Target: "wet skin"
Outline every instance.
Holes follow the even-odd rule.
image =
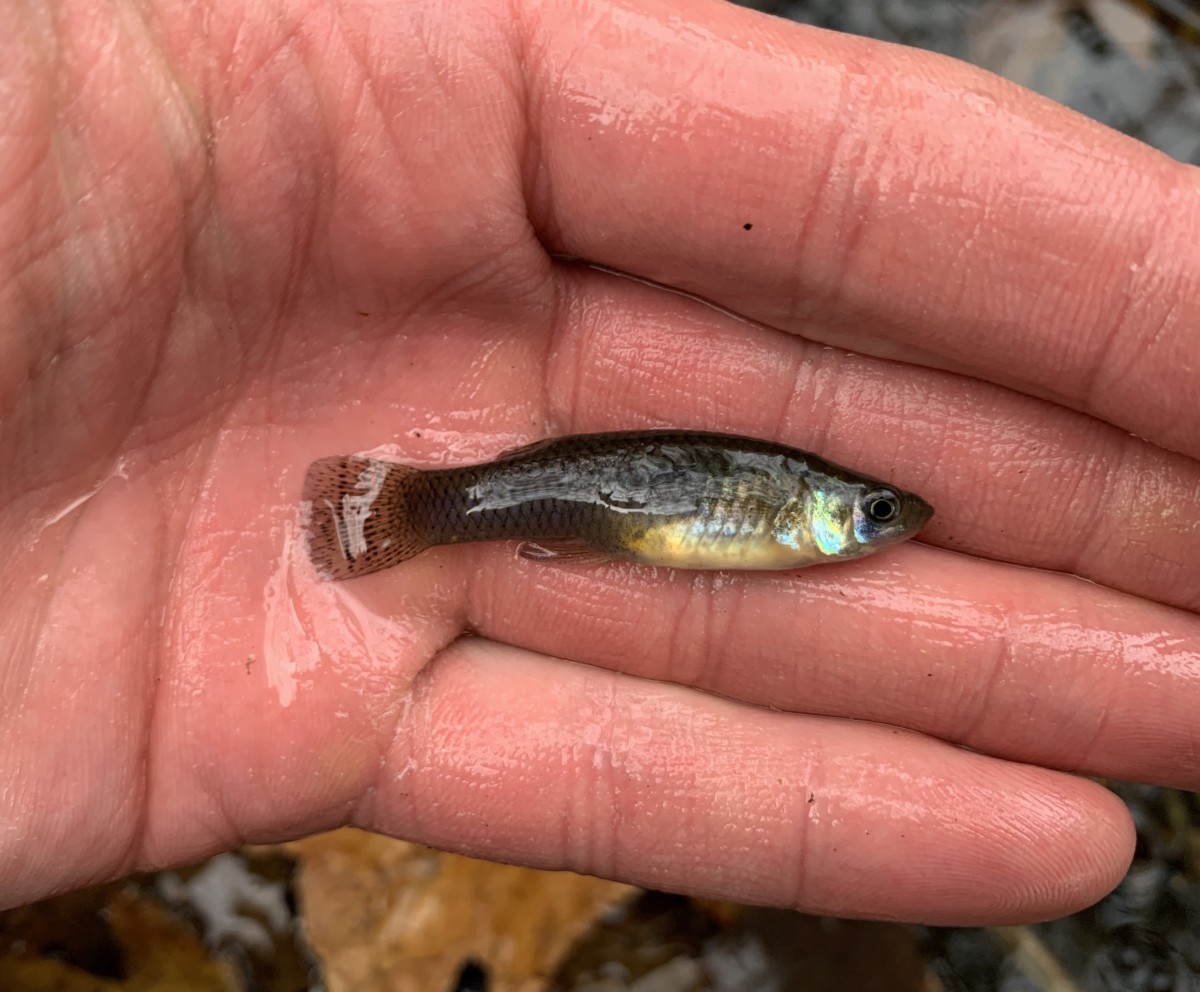
[[[201,21],[169,1],[139,12],[67,2],[47,24],[26,4],[0,48],[0,746],[0,905],[101,878],[348,822],[475,854],[816,911],[954,922],[1008,922],[1065,913],[1102,895],[1131,856],[1132,828],[1121,804],[1071,771],[1200,786],[1200,180],[1194,171],[983,74],[939,58],[790,26],[731,6],[631,4],[368,4],[249,6],[218,0]],[[820,453],[926,497],[939,511],[920,539],[870,559],[802,573],[693,574],[626,564],[576,571],[518,559],[504,545],[443,548],[351,584],[319,582],[299,545],[296,494],[311,459],[387,443],[387,455],[423,467],[470,463],[543,435],[666,424],[759,436]],[[725,310],[603,270],[557,260],[569,255],[712,300]]]

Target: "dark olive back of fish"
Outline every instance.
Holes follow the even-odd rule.
[[[485,465],[427,472],[411,492],[409,505],[415,528],[433,544],[512,538],[579,538],[596,547],[620,551],[627,532],[667,520],[714,512],[721,503],[744,507],[752,495],[777,506],[795,491],[794,476],[784,466],[797,452],[767,442],[690,432],[624,432],[549,439],[517,450]]]

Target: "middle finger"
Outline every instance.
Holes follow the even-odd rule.
[[[911,544],[872,559],[794,573],[689,573],[627,565],[580,569],[525,562],[501,547],[477,549],[488,561],[472,571],[470,624],[487,637],[632,674],[699,687],[730,698],[788,711],[870,720],[923,732],[995,755],[1067,770],[1188,787],[1200,785],[1200,732],[1194,715],[1200,708],[1200,618],[1065,576],[974,559]]]

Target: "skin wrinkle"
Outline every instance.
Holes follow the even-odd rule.
[[[731,634],[738,626],[746,607],[745,587],[732,587],[729,595],[719,598],[712,594],[716,581],[710,581],[708,585],[706,606],[708,613],[707,629],[714,632],[707,651],[703,652],[695,680],[689,683],[695,685],[716,684],[717,676],[726,659],[745,654],[742,647]]]
[[[545,142],[544,135],[549,129],[543,118],[547,111],[545,102],[532,95],[528,99],[526,127],[530,141],[536,140],[536,159],[524,188],[526,211],[536,238],[548,254],[562,252],[569,257],[576,257],[571,251],[564,251],[560,226],[555,215],[555,184],[553,166],[544,159]],[[525,90],[533,94],[570,92],[575,59],[573,54],[558,55],[556,63],[560,70],[551,78],[546,65],[535,64],[524,66]],[[552,46],[539,43],[533,27],[538,23],[538,18],[528,19],[518,18],[519,30],[523,38],[522,51],[527,52],[533,49],[544,51]]]
[[[814,439],[810,445],[814,450],[835,450],[839,440],[833,424],[843,416],[843,409],[854,406],[854,398],[845,400],[843,374],[852,355],[839,349],[823,349],[820,354],[821,364],[817,368],[810,358],[797,353],[794,360],[798,373],[785,393],[785,411],[777,438],[782,441],[794,435],[792,425],[801,423]],[[800,373],[804,373],[811,397],[808,406],[798,406]],[[887,474],[881,466],[877,473]]]
[[[873,130],[864,135],[863,129],[854,124],[859,118],[847,108],[846,116],[833,117],[835,131],[839,136],[830,167],[818,192],[816,202],[824,211],[829,195],[829,177],[843,174],[859,177],[848,184],[839,215],[836,267],[820,265],[826,285],[816,291],[819,309],[827,314],[843,307],[854,313],[860,308],[851,288],[856,279],[873,279],[875,274],[866,275],[866,253],[870,246],[870,233],[878,224],[879,205],[873,195],[878,182],[878,161],[882,161],[893,126],[883,122],[883,139],[875,143]],[[853,97],[856,103],[871,105],[870,82],[874,59],[864,54],[862,64],[853,64],[848,73],[850,91],[862,90]],[[869,110],[870,127],[880,124],[875,113]],[[847,139],[853,141],[851,154],[844,154]],[[877,161],[868,169],[862,168],[872,157]],[[827,258],[831,263],[835,253],[830,253]]]
[[[912,474],[907,483],[913,487],[913,491],[929,491],[937,484],[937,480],[954,476],[952,460],[949,456],[951,440],[944,431],[939,435],[935,432],[933,442],[927,446],[923,452],[921,464],[909,469]],[[918,534],[915,539],[927,544],[932,543],[927,535]],[[936,545],[953,551],[959,550],[947,541]],[[925,413],[925,405],[923,401],[920,413]],[[914,416],[906,419],[914,419],[918,411],[913,411]],[[908,403],[903,413],[908,414]]]
[[[985,189],[982,195],[969,199],[970,211],[963,210],[964,216],[969,217],[969,225],[961,241],[960,251],[958,255],[959,274],[954,283],[947,285],[947,295],[948,305],[956,309],[968,309],[971,305],[970,291],[965,274],[969,269],[971,256],[976,240],[990,230],[996,227],[996,209],[992,207],[990,197],[994,195],[991,189]]]
[[[346,812],[345,817],[337,822],[336,826],[371,822],[374,812],[371,808],[378,793],[387,790],[388,763],[394,752],[401,752],[403,748],[403,737],[405,733],[412,734],[414,730],[410,722],[418,696],[419,686],[423,686],[429,669],[436,665],[438,659],[464,636],[465,631],[459,631],[433,652],[430,661],[419,669],[403,689],[397,686],[398,704],[390,709],[394,709],[390,727],[379,738],[385,742],[378,750],[378,757],[374,773],[361,793],[357,802],[352,802]]]
[[[65,553],[90,507],[90,500],[80,505],[79,509],[67,518],[65,530],[58,542],[57,549],[48,562],[43,558],[38,559],[38,571],[48,576],[45,582],[40,584],[40,598],[35,597],[39,604],[28,629],[39,650],[45,635],[46,621],[53,604],[56,590],[60,588],[60,584]],[[22,666],[24,678],[20,681],[21,694],[10,711],[11,716],[17,714],[23,709],[29,694],[33,663],[41,651],[35,649],[30,655],[30,664]],[[10,670],[16,668],[16,654],[6,662],[5,668]],[[6,699],[12,684],[6,684],[3,695]],[[43,537],[41,533],[34,539],[37,544],[42,544]]]
[[[1019,717],[1027,724],[1035,708],[1025,699],[1019,700],[1020,712],[1014,713],[1014,700],[1002,705],[998,700],[1001,685],[1009,681],[1009,673],[1022,667],[1017,664],[1018,652],[1024,649],[1020,634],[1027,619],[1024,613],[1014,612],[1015,605],[1007,600],[997,614],[997,622],[992,630],[993,647],[990,661],[983,679],[979,681],[974,705],[969,709],[964,708],[964,721],[958,724],[950,739],[968,746],[974,746],[993,737],[989,727],[1003,724],[1014,717]],[[1002,714],[999,720],[988,719]]]
[[[269,85],[274,81],[279,64],[295,56],[300,64],[307,66],[302,50],[310,39],[307,31],[308,17],[319,10],[318,5],[310,4],[307,9],[301,4],[296,4],[296,10],[292,12],[290,3],[272,2],[273,13],[268,22],[272,28],[270,41],[252,46],[258,56],[243,63],[239,59],[251,46],[238,27],[230,49],[231,60],[219,75],[226,83],[226,97],[245,96],[261,83]],[[297,107],[290,101],[291,92],[286,88],[275,95],[289,98],[288,112],[295,113]],[[306,88],[314,84],[311,75],[303,75],[302,80]],[[317,36],[324,37],[324,24]],[[264,80],[259,78],[269,74],[272,79]]]
[[[1117,693],[1118,683],[1110,682],[1106,689],[1104,703],[1096,708],[1097,715],[1088,741],[1076,749],[1077,758],[1074,767],[1085,769],[1096,767],[1094,756],[1103,751],[1104,738],[1110,724],[1110,715],[1119,708]],[[1061,761],[1064,768],[1072,770],[1071,765]]]
[[[1141,224],[1150,223],[1151,227],[1143,233],[1140,225],[1134,226],[1135,232],[1141,235],[1139,248],[1132,263],[1127,262],[1106,285],[1114,287],[1121,301],[1110,321],[1104,321],[1099,335],[1092,335],[1084,352],[1091,366],[1084,371],[1082,380],[1065,397],[1068,405],[1120,427],[1128,427],[1119,417],[1113,418],[1112,403],[1108,398],[1116,385],[1125,384],[1134,378],[1140,364],[1139,358],[1146,354],[1145,341],[1133,337],[1133,330],[1145,319],[1141,309],[1134,306],[1134,300],[1170,299],[1170,294],[1162,294],[1156,286],[1146,286],[1146,281],[1160,277],[1155,267],[1145,263],[1156,255],[1155,248],[1168,242],[1161,234],[1168,215],[1157,211],[1138,212]],[[1128,359],[1123,370],[1115,370],[1117,346],[1128,350]],[[1136,204],[1126,204],[1127,211],[1135,209]]]
[[[1120,290],[1120,303],[1112,312],[1109,319],[1098,329],[1099,333],[1092,336],[1084,352],[1091,366],[1082,370],[1078,394],[1081,399],[1080,408],[1085,412],[1094,412],[1103,418],[1102,412],[1107,405],[1103,400],[1103,394],[1107,391],[1110,367],[1115,364],[1115,351],[1118,345],[1128,335],[1131,315],[1136,312],[1133,303],[1136,290],[1136,276],[1131,276],[1127,270],[1116,280]],[[1139,271],[1153,250],[1153,241],[1148,237],[1141,246],[1137,254],[1138,261],[1131,264]],[[1131,351],[1128,361],[1132,362],[1135,351]]]
[[[620,845],[617,839],[624,835],[621,806],[618,797],[622,791],[617,782],[618,775],[626,771],[614,757],[624,750],[618,745],[618,728],[636,726],[635,722],[622,705],[618,688],[618,677],[615,672],[608,681],[609,692],[604,711],[599,742],[593,752],[594,762],[580,762],[586,772],[582,777],[587,786],[585,795],[597,798],[608,807],[608,826],[607,837],[602,836],[598,827],[606,818],[595,814],[601,810],[588,809],[588,815],[573,817],[571,834],[577,836],[581,831],[586,839],[582,860],[576,852],[568,859],[574,863],[584,863],[586,873],[619,878],[624,872],[618,856]],[[590,775],[586,773],[589,764],[595,773]],[[639,792],[636,783],[632,792]]]
[[[579,422],[580,398],[583,394],[582,384],[588,378],[586,370],[597,330],[595,316],[585,304],[577,275],[573,269],[566,268],[558,286],[562,287],[556,297],[560,301],[561,322],[553,326],[546,354],[548,358],[542,378],[546,407],[551,417],[561,423],[571,424]],[[560,363],[571,371],[567,386],[556,388]],[[573,356],[573,361],[563,363],[563,354]],[[562,396],[556,403],[555,396]]]
[[[535,403],[537,409],[543,411],[542,419],[546,422],[551,405],[550,377],[566,317],[571,308],[565,301],[567,290],[561,279],[554,278],[556,268],[547,256],[544,261],[547,273],[545,284],[549,297],[549,304],[545,309],[544,321],[539,329],[543,343],[539,351],[536,381],[540,388]],[[544,424],[534,424],[534,434],[546,428]],[[526,204],[526,216],[528,216],[528,204]]]
[[[415,748],[413,742],[429,739],[429,699],[430,683],[446,656],[463,639],[460,634],[432,653],[429,661],[415,672],[410,682],[406,705],[400,709],[393,727],[394,735],[380,751],[381,762],[379,772],[364,795],[370,795],[372,807],[368,810],[353,809],[346,822],[375,830],[378,797],[391,793],[386,777],[389,759],[395,757],[401,769],[400,773],[393,773],[402,786],[394,793],[402,801],[400,813],[417,836],[426,831],[426,809],[417,792],[418,778],[412,773],[417,763],[413,755]]]
[[[26,335],[23,339],[24,343],[44,346],[36,349],[26,348],[26,361],[11,363],[10,367],[19,369],[23,379],[19,382],[11,383],[13,400],[3,408],[3,424],[7,424],[19,414],[17,407],[21,394],[29,387],[37,384],[55,366],[62,352],[72,353],[77,345],[73,342],[64,344],[63,327],[60,321],[58,325],[59,334],[55,335],[52,328],[47,328],[48,334]],[[49,260],[52,253],[56,254],[62,250],[60,243],[46,249],[45,258],[22,260],[14,273],[11,284],[26,303],[22,315],[27,323],[36,306],[40,310],[38,295],[30,291],[23,276],[30,267],[44,260]],[[18,465],[24,460],[16,458]]]
[[[28,663],[22,665],[17,662],[21,655],[16,651],[16,639],[8,641],[13,651],[4,661],[0,686],[4,689],[0,696],[5,701],[4,712],[5,720],[0,722],[0,728],[14,725],[9,718],[23,709],[29,693],[32,671],[37,652],[30,650]],[[62,549],[66,543],[64,539],[47,566],[41,559],[38,563],[39,572],[48,576],[46,583],[40,583],[39,595],[32,597],[37,605],[24,626],[28,639],[38,646],[45,635],[46,619],[53,599],[62,562]],[[64,538],[68,539],[81,518],[77,513],[67,523]],[[14,693],[14,682],[19,689],[19,693]]]
[[[32,121],[23,120],[0,131],[0,145],[4,150],[6,169],[12,170],[8,175],[0,175],[0,203],[4,203],[23,194],[30,186],[35,185],[45,167],[45,162],[50,156],[52,147],[48,135],[39,141],[36,135],[29,139],[37,144],[37,150],[28,152],[26,162],[13,151],[12,144],[17,140],[13,135],[20,134],[25,137],[25,129],[33,126]],[[17,109],[26,110],[34,103],[49,103],[43,88],[37,87],[38,77],[31,71],[25,86],[12,88],[20,90],[24,100],[13,94],[7,114],[11,116]],[[25,232],[27,236],[21,239],[21,244],[27,248],[31,239],[42,233],[41,228]],[[27,116],[31,118],[36,117],[36,113],[28,109]],[[1,236],[12,232],[0,232]]]
[[[1127,287],[1124,297],[1124,305],[1117,313],[1113,322],[1116,332],[1105,340],[1097,356],[1094,374],[1085,395],[1092,408],[1099,410],[1108,405],[1101,400],[1125,383],[1144,356],[1156,353],[1163,336],[1173,324],[1178,328],[1178,321],[1171,319],[1179,312],[1180,300],[1188,298],[1188,292],[1179,286],[1161,286],[1159,268],[1153,264],[1158,246],[1168,242],[1165,226],[1171,216],[1170,211],[1150,216],[1151,227],[1135,260],[1129,263],[1123,274]],[[1133,335],[1133,328],[1145,307],[1135,307],[1135,301],[1161,303],[1166,309],[1149,329],[1149,334]],[[1115,352],[1119,343],[1125,352],[1124,361],[1118,363]]]
[[[100,330],[84,331],[82,338],[77,336],[68,341],[60,338],[48,366],[56,368],[56,375],[66,375],[66,367],[72,357],[95,346],[100,336]],[[152,381],[162,346],[162,337],[160,335],[151,373],[142,380],[145,384],[142,394],[135,402],[127,421],[131,423],[136,419],[145,400],[146,391]],[[121,316],[130,309],[132,301],[128,298],[119,302],[113,300],[112,311],[107,320],[102,312],[92,316],[92,320],[100,319],[101,327],[114,325],[116,317]],[[83,397],[77,397],[73,391],[67,391],[66,395],[76,404],[75,422],[82,425],[90,425],[92,419],[82,414]],[[92,457],[110,458],[120,443],[115,440],[109,451],[96,454]],[[94,437],[87,445],[93,449],[101,442]],[[143,285],[138,292],[143,292],[149,286]]]
[[[163,757],[171,757],[171,748],[158,741],[157,735],[162,724],[163,686],[164,670],[151,665],[150,691],[143,740],[145,759],[141,764],[143,775],[141,783],[142,810],[136,821],[136,843],[131,845],[139,854],[138,863],[143,866],[156,866],[160,860],[159,856],[149,853],[157,849],[159,842],[153,831],[152,814],[162,806],[155,796],[161,791],[157,785],[169,773],[158,769]],[[186,511],[175,528],[163,524],[166,532],[175,531],[155,553],[154,560],[159,563],[157,580],[160,590],[159,601],[165,604],[164,616],[186,616],[186,596],[179,584],[184,571],[181,566],[192,540],[193,522],[200,505],[198,499],[186,502]],[[223,806],[223,790],[205,781],[198,769],[195,777],[202,801],[209,811],[216,809],[223,821],[223,829],[213,829],[212,837],[237,838],[236,820]],[[218,452],[222,429],[211,431],[208,442],[201,443],[190,460],[194,467],[190,473],[194,480],[209,477],[213,460]],[[159,628],[158,651],[147,654],[150,659],[169,659],[179,638],[180,621],[162,623]],[[219,413],[222,426],[226,427],[234,409],[232,404]]]
[[[48,614],[56,600],[61,602],[59,613],[66,612],[67,637],[78,633],[78,618],[70,612],[75,608],[75,598],[99,577],[94,570],[80,567],[76,560],[65,578],[65,586],[49,581],[37,584],[43,594],[42,615]],[[38,797],[36,789],[31,791],[28,803],[19,803],[10,808],[10,816],[16,830],[24,826],[27,833],[40,835],[40,842],[52,846],[56,838],[46,830],[37,815]],[[89,500],[68,518],[58,554],[49,568],[51,576],[60,573],[81,524],[93,516],[98,502]],[[44,663],[28,666],[34,678],[26,681],[24,694],[8,725],[14,730],[24,729],[28,721],[24,719],[27,708],[38,704],[39,679],[45,685]],[[111,828],[98,843],[93,857],[103,865],[108,857],[119,857],[112,852],[114,843],[119,845],[125,832],[121,823],[112,820]],[[48,651],[52,657],[56,649],[54,625],[42,624],[38,634],[38,645],[30,654],[30,661],[41,661]],[[85,691],[72,680],[69,686],[64,684],[61,695],[64,712],[75,713],[86,696]],[[119,658],[129,652],[129,631],[123,631],[123,637],[115,645]],[[105,773],[123,776],[123,756],[118,754],[114,763]],[[82,791],[86,797],[97,792],[94,782],[85,782]],[[19,739],[10,738],[5,744],[19,753]],[[75,807],[62,819],[69,824],[79,808],[77,801]],[[85,660],[87,655],[72,650],[71,655]],[[39,570],[46,567],[44,558],[38,561]],[[67,856],[73,861],[79,862],[77,853]],[[115,691],[120,692],[123,684],[117,684]],[[60,774],[51,766],[50,774]]]
[[[166,84],[152,94],[147,89],[143,109],[157,115],[160,135],[169,143],[172,135],[180,133],[191,147],[196,136],[209,130],[211,122],[196,116],[196,112],[203,104],[186,91],[187,81],[165,55],[167,49],[161,19],[155,16],[156,8],[134,2],[121,6],[121,12],[131,13],[141,31],[139,58],[152,60],[153,78]],[[167,125],[172,120],[180,126],[176,128]],[[163,93],[169,94],[169,99],[163,99]],[[169,147],[164,149],[172,159]]]
[[[543,136],[539,127],[540,121],[535,101],[529,85],[532,61],[529,55],[530,29],[523,15],[523,7],[518,0],[508,0],[509,20],[518,26],[512,35],[511,59],[516,68],[513,78],[512,101],[523,129],[522,139],[517,144],[522,150],[518,160],[518,179],[526,226],[549,261],[548,242],[544,240],[535,218],[535,204],[540,196],[547,202],[553,202],[553,188],[538,189],[540,184],[549,177],[543,158]]]
[[[160,713],[161,703],[161,676],[156,665],[144,663],[145,676],[142,692],[147,700],[146,715],[134,758],[134,768],[130,775],[135,788],[126,794],[122,805],[128,809],[129,831],[121,858],[122,871],[133,871],[142,860],[148,828],[148,820],[152,799],[150,788],[152,780],[152,743],[155,738],[155,725]],[[147,658],[160,657],[165,638],[165,626],[154,625],[151,617],[143,616],[142,621]],[[162,568],[167,556],[156,554],[156,560],[160,562],[159,571],[155,584],[163,584]],[[160,546],[164,527],[159,524]],[[157,636],[151,631],[157,626]]]
[[[1129,471],[1133,462],[1141,462],[1132,449],[1137,442],[1123,434],[1114,438],[1113,431],[1094,431],[1095,436],[1081,454],[1075,456],[1076,465],[1066,467],[1074,470],[1069,495],[1057,495],[1062,510],[1053,512],[1045,525],[1050,532],[1043,534],[1033,533],[1032,540],[1037,546],[1052,542],[1063,547],[1060,560],[1047,562],[1046,566],[1058,571],[1097,579],[1104,574],[1105,558],[1119,562],[1122,556],[1113,554],[1114,545],[1131,522],[1140,518],[1123,493],[1115,493],[1113,481]],[[1123,585],[1119,577],[1113,575],[1106,580],[1117,590],[1136,592],[1140,588],[1135,584]],[[1197,601],[1180,600],[1176,605],[1195,610]],[[1055,487],[1056,494],[1064,493],[1064,487]],[[1136,498],[1136,491],[1129,496]]]
[[[852,135],[854,115],[848,113],[859,77],[850,65],[841,78],[838,107],[830,116],[829,138],[820,158],[821,167],[814,179],[810,208],[801,212],[794,243],[797,262],[794,278],[788,282],[789,289],[784,316],[796,325],[788,329],[800,334],[815,312],[834,310],[842,296],[841,278],[845,273],[862,230],[862,214],[855,210],[845,210],[850,193],[840,203],[845,235],[836,248],[840,255],[836,265],[837,272],[824,271],[824,279],[815,281],[804,262],[810,246],[821,241],[814,230],[821,215],[826,211],[838,184],[835,180],[841,161],[851,157],[843,150],[852,136],[856,141],[855,152],[861,153],[864,147],[856,133]],[[831,267],[833,252],[826,243],[820,252]],[[811,159],[817,161],[818,150],[813,149]]]
[[[788,436],[787,428],[791,421],[792,410],[797,404],[801,388],[801,376],[808,371],[803,355],[789,352],[787,356],[787,370],[783,377],[786,382],[791,382],[781,390],[778,411],[771,416],[770,421],[775,427],[774,439],[781,440]],[[799,407],[810,414],[818,411],[820,423],[820,436],[826,436],[830,414],[821,412],[827,409],[825,404],[817,402],[816,391],[817,379],[809,373],[804,376],[803,382],[808,403]]]
[[[824,648],[828,641],[828,636],[818,624],[811,631],[812,642],[810,650],[804,654],[803,664],[796,663],[782,666],[782,671],[787,673],[787,683],[790,690],[789,698],[797,701],[797,709],[810,709],[811,687],[822,683],[825,677],[825,672],[822,660],[825,654]],[[794,647],[788,654],[796,654]]]
[[[808,904],[807,891],[807,870],[813,838],[814,827],[820,828],[816,818],[824,803],[824,791],[821,777],[817,770],[821,764],[813,756],[813,749],[809,748],[804,751],[804,765],[795,778],[795,782],[800,783],[801,788],[791,788],[794,799],[792,821],[795,834],[785,871],[792,881],[788,898],[789,908],[798,909]]]
[[[1019,673],[1032,667],[1027,659],[1032,653],[1024,632],[1038,619],[1008,599],[996,613],[992,637],[994,644],[992,659],[984,679],[980,682],[975,703],[967,720],[959,725],[950,739],[971,746],[986,746],[985,742],[994,739],[997,730],[1014,726],[1016,720],[1020,720],[1026,728],[1037,728],[1039,704],[1027,694],[1019,698],[1012,698],[1009,692],[1001,692],[1001,687],[1019,684]],[[1056,749],[1050,747],[1047,760],[1057,767],[1078,766],[1077,760],[1068,758]],[[1008,695],[1008,703],[999,701]]]
[[[1077,575],[1086,575],[1093,570],[1086,567],[1087,563],[1096,561],[1101,555],[1094,547],[1102,533],[1117,535],[1120,543],[1127,546],[1127,541],[1120,539],[1123,532],[1121,522],[1134,516],[1136,508],[1115,499],[1117,480],[1127,477],[1129,448],[1125,445],[1118,445],[1110,458],[1087,457],[1085,464],[1087,471],[1081,474],[1072,494],[1065,504],[1076,512],[1067,514],[1071,519],[1088,521],[1086,525],[1075,527],[1078,535],[1077,551],[1068,557],[1063,571]],[[1112,523],[1107,529],[1103,527],[1106,519]]]
[[[281,336],[278,330],[284,323],[286,318],[294,318],[307,302],[310,295],[309,284],[312,270],[316,268],[313,257],[319,226],[318,210],[309,208],[298,211],[298,219],[291,229],[287,266],[278,289],[278,303],[272,314],[272,329],[275,333],[267,334],[268,350],[262,361],[269,366],[272,351],[277,353]],[[326,199],[322,194],[322,188],[325,184],[324,178],[314,169],[315,187],[305,191],[305,199],[314,204]]]
[[[686,639],[691,639],[692,633],[703,643],[709,643],[712,632],[709,622],[708,604],[703,603],[703,597],[712,593],[703,575],[697,574],[686,578],[688,590],[680,608],[676,610],[670,623],[666,639],[666,657],[675,680],[682,684],[704,684],[699,671],[685,671],[679,662],[690,655],[680,648]],[[701,670],[707,667],[700,652],[695,654]]]
[[[501,259],[509,261],[508,257],[515,243],[518,250],[524,245],[523,232],[506,232],[504,236],[513,240],[508,243],[500,243],[494,247],[493,264],[485,265],[480,259],[464,257],[461,270],[447,272],[438,283],[427,284],[420,301],[411,308],[412,312],[426,309],[431,311],[437,309],[436,304],[463,297],[478,298],[484,295],[479,289],[489,290],[494,288],[498,280],[511,284],[511,273],[502,273],[499,263]],[[438,85],[444,94],[452,93],[448,79],[442,79]],[[505,210],[501,218],[507,227],[511,227],[510,211]],[[535,280],[539,284],[529,291],[530,295],[541,292],[540,283],[543,277],[539,275]],[[393,143],[403,148],[405,142],[396,134]],[[473,50],[471,59],[484,62]]]

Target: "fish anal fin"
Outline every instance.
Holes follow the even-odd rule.
[[[611,552],[597,549],[579,540],[567,539],[531,541],[522,542],[518,548],[518,555],[527,560],[569,565],[594,565],[607,564],[617,560],[619,556]]]

